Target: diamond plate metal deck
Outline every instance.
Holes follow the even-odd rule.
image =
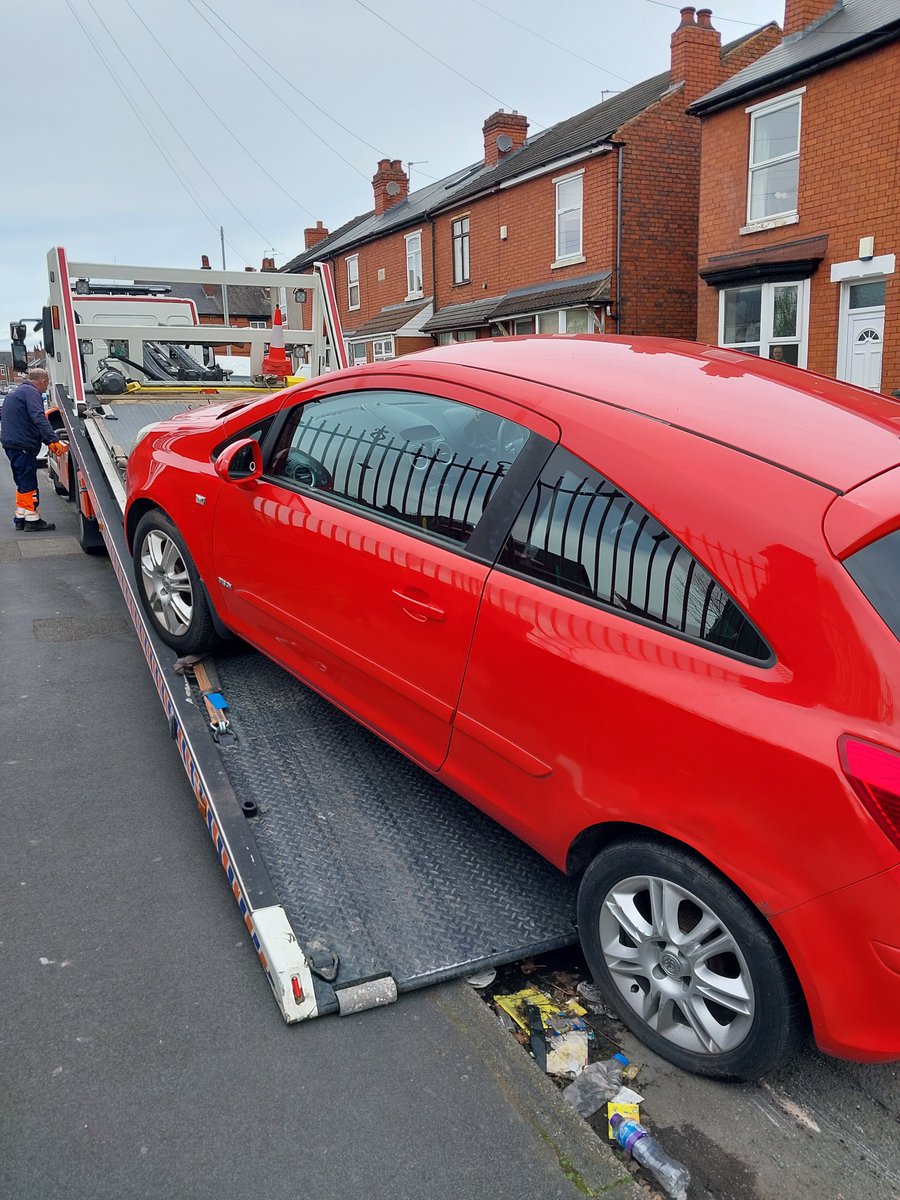
[[[250,821],[261,855],[297,937],[305,948],[319,943],[339,954],[340,970],[334,988],[347,987],[372,976],[390,973],[401,992],[575,942],[575,885],[502,828],[262,656],[246,650],[217,657],[216,664],[237,741],[220,752],[227,772],[239,796],[256,800],[260,815]]]

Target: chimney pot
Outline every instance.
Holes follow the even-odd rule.
[[[708,29],[712,28],[711,20],[712,14],[712,10],[708,8],[698,9],[696,14],[698,27]]]
[[[695,24],[695,17],[696,9],[691,6],[687,6],[680,9],[681,17],[680,27],[691,26]]]

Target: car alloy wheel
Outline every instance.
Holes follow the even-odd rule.
[[[755,995],[749,968],[737,942],[721,918],[688,889],[655,875],[638,875],[621,880],[608,891],[599,913],[600,937],[611,978],[625,1002],[643,1022],[672,1043],[696,1054],[721,1054],[738,1047],[750,1031],[755,1010]]]
[[[141,583],[151,612],[165,631],[176,636],[183,636],[190,627],[194,609],[193,591],[187,568],[179,547],[167,534],[159,530],[153,530],[146,535],[140,554]]]
[[[711,865],[685,847],[647,836],[609,843],[596,857],[585,873],[578,892],[578,928],[586,960],[609,1005],[633,1033],[657,1053],[685,1070],[720,1078],[756,1078],[780,1065],[795,1051],[808,1027],[808,1016],[797,981],[783,948],[757,909]]]
[[[141,603],[153,626],[164,641],[181,654],[205,653],[216,646],[218,640],[212,615],[203,584],[180,533],[172,521],[161,511],[153,509],[145,513],[138,522],[133,537],[133,565]]]

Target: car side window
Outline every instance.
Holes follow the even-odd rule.
[[[298,405],[289,415],[272,455],[267,476],[326,493],[359,509],[403,523],[427,535],[465,545],[497,487],[524,446],[530,433],[525,427],[483,409],[444,398],[415,393],[373,390],[336,395]]]
[[[498,565],[693,639],[761,661],[768,661],[772,655],[764,640],[730,597],[693,555],[643,508],[604,477],[563,448],[556,447],[524,505],[501,552]]]

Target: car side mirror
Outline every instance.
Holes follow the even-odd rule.
[[[227,446],[215,459],[214,468],[219,477],[232,482],[241,483],[253,481],[262,475],[262,457],[260,445],[254,438],[243,438]]]

